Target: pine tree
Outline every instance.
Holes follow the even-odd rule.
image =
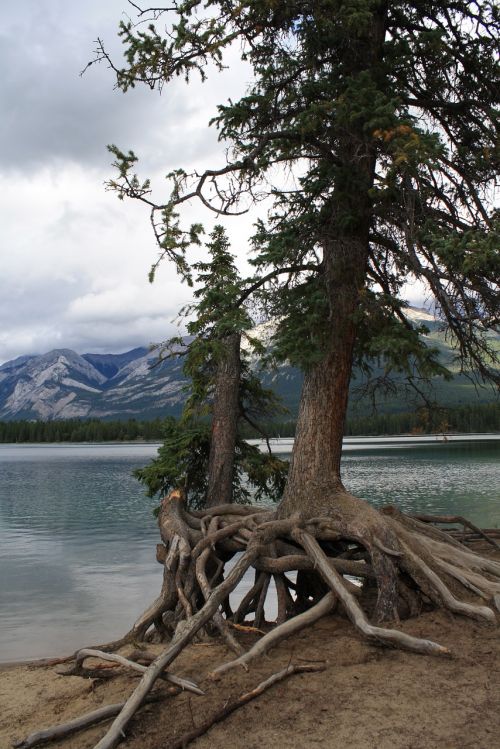
[[[215,122],[228,153],[227,164],[200,174],[172,173],[173,193],[164,203],[154,204],[149,185],[133,175],[136,156],[113,147],[119,172],[113,184],[119,195],[148,201],[161,251],[188,278],[187,248],[199,238],[199,224],[183,231],[178,212],[185,201],[199,199],[204,207],[230,216],[267,192],[272,207],[255,231],[253,258],[258,272],[242,294],[258,294],[280,320],[275,342],[276,353],[303,367],[305,376],[292,461],[283,498],[276,513],[258,507],[228,514],[223,507],[201,515],[185,513],[178,492],[163,500],[158,520],[164,544],[165,573],[163,593],[128,634],[128,639],[144,635],[151,625],[180,624],[174,644],[157,659],[99,747],[112,747],[157,676],[200,629],[211,621],[234,647],[218,607],[231,617],[228,596],[250,565],[257,569],[256,580],[233,619],[255,612],[254,626],[260,627],[269,579],[274,576],[278,590],[278,622],[274,642],[303,626],[303,619],[283,620],[308,607],[310,623],[340,602],[356,628],[369,639],[422,653],[443,654],[446,647],[379,624],[416,613],[429,604],[493,623],[499,604],[500,567],[498,563],[467,551],[447,533],[388,508],[382,513],[345,490],[339,468],[352,363],[383,355],[388,365],[412,376],[416,367],[425,376],[440,369],[404,314],[406,280],[425,282],[448,334],[455,338],[462,364],[483,377],[498,377],[487,332],[498,326],[499,242],[500,217],[491,200],[498,169],[498,8],[489,1],[389,2],[378,0],[241,0],[173,3],[166,15],[155,7],[145,25],[121,24],[126,53],[125,68],[114,67],[121,89],[140,83],[161,89],[177,76],[205,75],[225,63],[227,51],[239,50],[255,75],[241,99],[219,106]],[[208,561],[223,575],[224,561],[237,551],[244,552],[221,584],[209,583]],[[264,649],[269,639],[215,671],[244,665]],[[365,582],[355,596],[348,576],[354,574]],[[295,585],[283,573],[301,569]],[[101,44],[98,55],[113,64]]]
[[[283,410],[273,393],[263,387],[252,363],[251,353],[262,348],[251,336],[252,320],[243,304],[237,304],[242,294],[241,283],[224,229],[221,225],[216,225],[206,246],[209,259],[193,264],[192,270],[196,275],[195,301],[180,312],[187,321],[188,343],[181,337],[172,338],[162,347],[163,355],[182,357],[183,371],[189,381],[187,398],[180,421],[169,419],[165,422],[165,441],[152,463],[134,474],[148,486],[149,494],[164,493],[176,487],[183,487],[190,504],[198,507],[246,501],[252,496],[278,499],[282,493],[288,464],[269,452],[263,453],[240,436],[239,427],[245,420],[266,438],[258,422]],[[241,348],[242,336],[247,341],[246,349]]]
[[[489,2],[387,3],[376,0],[223,3],[213,0],[206,5],[194,1],[176,6],[177,22],[165,38],[154,23],[145,28],[122,22],[120,33],[126,47],[127,66],[116,70],[118,83],[124,90],[140,81],[161,88],[177,75],[205,77],[208,64],[223,67],[225,52],[237,42],[254,72],[254,80],[241,100],[219,106],[215,123],[229,148],[228,164],[195,176],[179,170],[171,175],[174,187],[170,200],[156,208],[164,251],[182,253],[199,226],[181,232],[175,212],[183,202],[197,197],[218,213],[236,213],[253,195],[268,192],[274,204],[254,235],[254,262],[260,270],[253,291],[275,282],[266,303],[280,320],[274,351],[306,371],[293,458],[282,509],[285,514],[298,509],[317,515],[344,493],[339,469],[352,365],[383,355],[388,368],[404,372],[410,380],[416,375],[447,374],[404,316],[404,282],[417,279],[427,285],[447,333],[455,339],[462,365],[483,377],[495,377],[495,353],[488,344],[487,331],[498,324],[499,215],[489,201],[498,166],[497,73],[498,10]],[[143,199],[150,188],[131,175],[136,156],[113,149],[121,172],[114,185],[119,194]],[[285,165],[294,172],[285,187],[279,165]]]

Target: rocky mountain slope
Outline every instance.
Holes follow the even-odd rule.
[[[180,413],[185,395],[182,362],[169,360],[158,363],[157,353],[146,348],[137,348],[121,354],[80,354],[68,349],[57,349],[42,355],[19,357],[0,366],[0,420],[39,419],[43,420],[93,417],[106,419],[137,418],[144,419]],[[470,381],[462,376],[447,384],[438,379],[433,386],[433,395],[441,404],[451,405],[494,400],[494,391],[487,388],[476,391]],[[297,413],[302,377],[298,371],[288,366],[282,366],[275,372],[264,375],[265,385],[273,388],[282,398],[292,417]],[[408,318],[417,323],[425,322],[429,330],[428,343],[439,348],[443,360],[450,361],[453,351],[439,332],[439,325],[427,311],[413,308],[407,310]],[[411,410],[413,404],[392,395],[383,405],[383,409],[391,411]],[[253,336],[258,335],[266,343],[269,339],[271,326],[267,323],[251,331]],[[371,407],[361,401],[357,408],[361,413]],[[354,379],[354,390],[359,383]]]
[[[161,413],[179,413],[182,407],[184,382],[180,364],[171,360],[155,366],[158,355],[144,348],[138,348],[123,354],[113,355],[86,354],[80,355],[70,349],[57,349],[40,356],[21,357],[0,366],[0,419],[51,419],[95,417],[99,418],[152,417]]]

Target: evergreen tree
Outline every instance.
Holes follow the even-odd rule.
[[[180,421],[167,420],[165,426],[165,440],[152,464],[135,472],[136,476],[145,483],[150,494],[162,493],[179,486],[183,487],[189,502],[197,506],[214,505],[247,500],[252,496],[267,496],[276,499],[281,496],[288,464],[268,452],[264,454],[241,437],[238,427],[245,421],[253,426],[261,436],[265,436],[258,424],[260,418],[269,418],[282,410],[272,392],[264,388],[252,366],[251,352],[262,348],[248,333],[253,323],[244,305],[237,303],[242,294],[241,283],[223,226],[216,225],[206,246],[210,260],[193,264],[197,285],[194,293],[195,301],[182,310],[180,315],[187,318],[188,343],[180,337],[170,339],[162,350],[168,356],[183,357],[183,371],[189,380],[188,395]],[[247,348],[241,348],[242,335],[246,338]]]
[[[313,515],[334,504],[337,493],[343,495],[339,464],[352,365],[383,354],[388,367],[405,372],[409,377],[445,372],[404,315],[403,285],[407,279],[423,281],[432,295],[446,331],[456,340],[462,365],[487,378],[495,375],[487,331],[498,324],[499,216],[488,201],[498,167],[497,77],[498,10],[490,2],[388,3],[377,0],[314,0],[302,2],[207,2],[174,5],[177,20],[164,37],[153,21],[149,26],[120,25],[128,65],[116,70],[118,83],[124,90],[140,81],[159,89],[177,75],[205,77],[209,62],[222,68],[225,52],[237,42],[254,72],[254,80],[241,100],[220,105],[215,120],[221,139],[230,145],[228,164],[198,176],[175,171],[171,200],[152,209],[162,226],[159,236],[163,253],[183,253],[199,226],[182,233],[174,210],[182,203],[197,196],[217,213],[234,213],[255,194],[267,191],[274,203],[266,220],[261,221],[254,238],[254,261],[260,272],[251,290],[265,289],[265,281],[276,283],[265,301],[280,321],[275,351],[306,370],[293,459],[281,512],[307,508]],[[136,156],[113,149],[121,173],[113,185],[119,194],[150,201],[149,186],[131,175]],[[288,185],[277,167],[284,164],[293,171]],[[286,273],[286,284],[276,282]]]
[[[237,649],[220,611],[239,622],[254,611],[254,626],[261,627],[269,581],[274,577],[278,594],[278,629],[236,659],[217,668],[217,673],[245,664],[270,645],[305,625],[296,613],[307,608],[310,623],[340,604],[358,631],[372,641],[428,654],[450,653],[444,646],[381,623],[418,613],[429,604],[495,624],[500,570],[495,561],[467,551],[444,531],[408,517],[393,507],[379,511],[344,488],[339,469],[352,363],[383,355],[387,364],[412,376],[415,369],[425,375],[442,370],[404,314],[404,282],[416,279],[426,283],[449,334],[455,338],[463,367],[472,366],[481,377],[495,377],[495,358],[487,332],[498,325],[499,215],[490,202],[498,167],[498,9],[490,1],[386,2],[380,0],[205,0],[174,1],[167,9],[151,8],[149,23],[120,26],[126,52],[125,69],[114,68],[123,90],[139,82],[160,88],[177,76],[206,75],[211,63],[223,68],[226,52],[238,49],[253,69],[252,83],[239,101],[220,106],[215,122],[229,151],[226,165],[198,174],[172,173],[172,198],[155,206],[148,185],[133,175],[136,156],[113,148],[119,173],[113,185],[120,195],[147,201],[163,256],[171,258],[184,278],[191,280],[186,251],[199,238],[200,224],[183,231],[178,213],[180,204],[195,198],[218,213],[233,214],[267,192],[272,205],[256,229],[253,257],[258,270],[231,308],[231,315],[241,314],[240,305],[253,293],[280,319],[274,350],[305,370],[292,463],[279,509],[222,507],[195,514],[184,509],[179,491],[162,500],[159,516],[164,572],[162,591],[121,642],[141,639],[153,625],[160,635],[175,631],[175,640],[154,662],[98,746],[112,749],[160,673],[202,628],[213,623],[233,649]],[[228,598],[250,565],[256,569],[255,583],[233,614]],[[243,553],[224,578],[224,563],[239,550]],[[360,590],[347,578],[353,574],[364,581]],[[296,583],[283,573],[298,569]],[[113,65],[101,44],[99,54]]]

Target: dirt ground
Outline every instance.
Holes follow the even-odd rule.
[[[309,747],[356,749],[488,749],[500,745],[500,629],[440,612],[429,612],[400,626],[407,632],[439,641],[453,650],[450,657],[421,656],[373,646],[360,639],[348,621],[332,615],[321,619],[313,628],[299,633],[253,664],[247,673],[242,669],[227,672],[216,683],[207,677],[211,669],[230,657],[224,645],[217,641],[194,644],[175,661],[172,672],[194,679],[207,693],[202,697],[184,694],[144,707],[128,729],[124,749],[165,749],[170,741],[202,721],[230,699],[252,689],[265,678],[291,663],[325,660],[324,672],[292,676],[239,710],[190,745],[196,749],[227,747],[234,749],[302,749]],[[107,704],[124,700],[138,681],[118,668],[116,677],[106,681],[57,675],[57,666],[30,665],[4,667],[0,672],[0,748],[4,749],[33,731],[62,722]],[[104,734],[106,723],[47,746],[69,749],[91,749]],[[249,647],[257,635],[244,633],[241,640]],[[158,652],[162,646],[148,646],[149,651]],[[161,682],[154,690],[160,692],[166,688]]]

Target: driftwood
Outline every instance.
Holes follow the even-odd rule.
[[[159,522],[162,543],[157,550],[157,558],[164,568],[161,593],[122,639],[95,649],[85,649],[76,654],[73,672],[83,669],[83,659],[92,655],[142,673],[140,681],[95,749],[113,749],[122,739],[126,728],[159,679],[168,679],[197,694],[201,692],[197,685],[169,674],[167,670],[191,640],[218,632],[235,658],[213,668],[212,674],[218,678],[237,665],[247,668],[249,663],[289,636],[337,608],[349,617],[357,634],[373,644],[405,649],[415,653],[442,656],[450,652],[446,645],[405,633],[403,619],[435,606],[494,625],[500,605],[500,561],[473,552],[456,528],[447,531],[438,525],[459,520],[475,540],[489,534],[457,516],[406,516],[391,506],[378,511],[346,492],[337,494],[334,502],[326,502],[324,515],[319,514],[316,501],[314,518],[295,513],[283,518],[268,508],[224,505],[193,512],[186,510],[181,492],[174,492],[162,501]],[[163,651],[146,667],[115,652],[121,644],[146,641],[153,636],[167,642]],[[247,571],[254,572],[254,582],[233,613],[228,599]],[[269,629],[264,616],[271,580],[275,580],[278,609],[276,627]],[[263,636],[245,653],[237,638],[239,630]]]
[[[304,664],[302,665],[290,665],[269,677],[249,692],[245,693],[238,698],[231,701],[198,726],[185,733],[180,737],[171,742],[166,745],[162,745],[161,749],[183,749],[194,740],[204,734],[214,725],[223,721],[237,709],[247,704],[252,700],[258,697],[270,688],[279,682],[295,674],[323,671],[326,665],[316,664]]]

